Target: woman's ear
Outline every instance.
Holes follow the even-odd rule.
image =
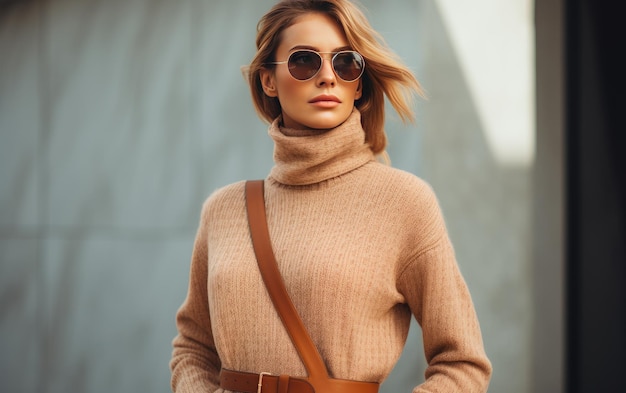
[[[262,69],[260,72],[260,78],[263,89],[265,94],[270,97],[277,97],[277,91],[276,91],[274,74],[273,70],[266,69]]]

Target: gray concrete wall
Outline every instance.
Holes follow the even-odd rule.
[[[272,143],[253,110],[239,67],[252,59],[256,22],[273,1],[176,1],[35,0],[0,2],[0,169],[0,390],[14,392],[168,392],[170,343],[175,334],[174,315],[185,295],[191,248],[202,200],[215,188],[237,180],[264,177],[272,166]],[[462,270],[474,297],[488,353],[495,366],[491,392],[523,393],[531,391],[532,328],[533,324],[531,242],[532,161],[503,161],[489,142],[484,114],[456,36],[451,31],[443,2],[431,0],[382,2],[364,1],[372,23],[419,76],[430,99],[418,102],[418,123],[404,127],[393,114],[388,119],[392,164],[429,180],[439,196]],[[383,392],[407,392],[423,378],[424,363],[418,326],[414,326],[405,352]],[[522,108],[518,114],[523,120],[534,115]],[[491,105],[487,110],[500,111],[504,108]],[[506,125],[498,133],[513,133]]]

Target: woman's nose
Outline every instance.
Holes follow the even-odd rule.
[[[332,67],[332,60],[324,58],[322,62],[321,68],[317,76],[317,82],[318,86],[327,85],[334,86],[336,82],[336,76],[334,71]]]

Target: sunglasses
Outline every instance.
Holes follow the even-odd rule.
[[[352,82],[360,78],[364,71],[365,65],[365,61],[362,55],[355,51],[325,52],[318,52],[311,50],[303,49],[292,52],[286,61],[271,62],[267,64],[287,64],[289,72],[294,79],[301,81],[306,81],[316,76],[322,67],[323,61],[321,54],[333,54],[331,61],[332,67],[336,75],[342,80],[346,82]]]

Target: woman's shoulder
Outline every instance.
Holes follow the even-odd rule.
[[[411,200],[415,201],[436,199],[435,193],[431,185],[425,179],[405,170],[399,169],[377,162],[372,165],[373,174],[371,178],[380,189],[395,195],[402,195]]]
[[[229,209],[237,205],[242,205],[245,201],[244,189],[245,185],[245,181],[239,181],[216,189],[204,201],[202,209],[203,214],[209,214],[214,211],[222,211],[225,209]]]
[[[436,244],[446,233],[445,224],[442,211],[433,188],[426,180],[410,172],[381,164],[377,164],[372,167],[371,178],[374,179],[373,184],[377,191],[376,197],[381,209],[385,212],[386,217],[397,226],[402,229],[408,239],[415,245],[417,253]]]

